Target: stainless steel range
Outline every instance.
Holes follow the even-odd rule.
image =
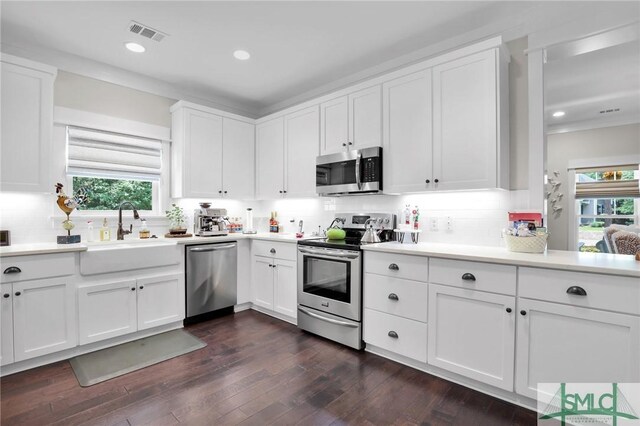
[[[361,239],[365,232],[365,223],[380,232],[381,241],[390,241],[395,227],[395,215],[386,213],[347,213],[336,215],[336,219],[343,224],[346,235],[345,240],[311,239],[298,242],[298,327],[302,329],[357,349],[363,349],[362,334],[362,260]]]

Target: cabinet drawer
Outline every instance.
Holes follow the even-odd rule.
[[[60,253],[58,254],[8,257],[2,259],[2,269],[3,273],[0,276],[0,282],[4,283],[64,276],[75,274],[75,253]],[[11,268],[17,268],[13,274]]]
[[[426,283],[419,282],[395,278],[386,277],[379,275],[367,273],[364,279],[364,307],[422,322],[427,322],[427,300],[428,288]]]
[[[427,324],[387,314],[370,309],[364,309],[364,338],[365,342],[382,348],[406,357],[422,362],[426,362],[427,356]],[[390,337],[394,332],[397,337]]]
[[[518,272],[519,286],[519,296],[528,298],[592,308],[602,309],[640,315],[640,284],[637,278],[606,275],[521,267]],[[574,294],[582,293],[583,289],[586,295]]]
[[[373,273],[387,276],[426,282],[428,277],[428,261],[427,257],[394,254],[379,252],[365,252],[364,269],[365,273]]]
[[[429,261],[429,282],[469,289],[485,291],[509,295],[515,295],[516,289],[516,267],[512,266],[484,263],[431,258]]]
[[[297,244],[293,243],[288,243],[254,240],[252,243],[252,248],[254,256],[255,255],[296,261],[297,257]]]

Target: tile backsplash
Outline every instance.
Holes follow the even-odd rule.
[[[226,208],[229,216],[245,219],[246,208],[251,207],[254,212],[254,226],[258,232],[267,232],[270,212],[277,211],[279,220],[287,232],[295,232],[299,221],[303,219],[305,234],[326,229],[337,212],[391,212],[400,215],[406,204],[419,207],[421,235],[419,241],[474,245],[501,246],[502,242],[500,232],[507,222],[507,212],[511,210],[527,210],[528,191],[511,191],[489,190],[478,191],[400,195],[377,195],[327,198],[287,199],[268,201],[215,200],[212,206]],[[0,228],[12,230],[12,244],[56,241],[54,236],[64,234],[60,225],[64,217],[55,205],[55,194],[0,193]],[[168,221],[162,217],[153,216],[148,218],[148,224],[153,234],[161,235],[168,231]],[[193,212],[202,200],[183,199],[175,201],[185,210],[190,231],[193,223]],[[75,213],[71,217],[76,226],[73,232],[82,234],[86,242],[87,227],[86,221],[92,218]],[[102,216],[95,216],[94,221],[94,234],[101,225]],[[108,216],[109,223],[114,233],[117,222],[115,216]],[[127,212],[126,223],[134,223],[134,232],[139,223],[132,220]]]

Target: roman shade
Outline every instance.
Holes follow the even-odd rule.
[[[576,199],[597,198],[636,198],[640,197],[640,184],[638,179],[624,180],[607,180],[587,182],[576,182]],[[638,165],[626,165],[613,167],[601,168],[575,169],[576,175],[581,173],[614,171],[633,170],[638,170]]]
[[[67,174],[74,176],[100,177],[118,179],[159,180],[161,175],[162,159],[162,141],[91,129],[67,126]]]

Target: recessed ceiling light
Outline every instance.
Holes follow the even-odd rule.
[[[559,118],[557,117],[562,117],[566,114],[565,113],[564,111],[557,111],[557,112],[552,113],[553,117]]]
[[[241,60],[248,60],[250,57],[250,53],[244,50],[235,50],[233,54],[236,59]]]
[[[127,42],[126,44],[125,42],[125,47],[129,50],[136,53],[142,53],[146,51],[145,47],[137,43],[133,42]]]

